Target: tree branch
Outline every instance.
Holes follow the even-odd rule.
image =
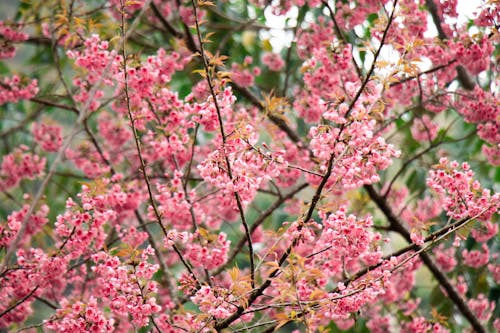
[[[427,253],[421,251],[420,256],[421,259],[436,279],[446,292],[449,297],[468,321],[477,333],[486,333],[485,329],[481,324],[476,316],[472,312],[468,306],[451,284],[446,276],[435,264]],[[400,220],[396,216],[388,204],[385,198],[380,195],[373,187],[372,185],[365,185],[364,187],[373,201],[384,214],[390,224],[392,230],[401,235],[407,242],[412,243],[410,233],[405,228]],[[421,247],[414,247],[417,250]]]
[[[141,169],[147,188],[150,203],[153,209],[157,222],[161,229],[165,237],[168,237],[168,232],[162,222],[162,219],[155,201],[153,195],[151,183],[146,168],[146,164],[143,158],[141,145],[131,108],[130,103],[128,84],[127,58],[126,51],[126,44],[125,19],[123,13],[121,16],[121,37],[123,63],[124,81],[124,88],[127,111],[130,121],[137,152],[141,167]],[[201,286],[200,283],[191,267],[175,244],[172,244],[172,247],[179,257],[182,263],[196,282],[197,286]],[[124,12],[123,3],[122,4],[122,12]]]
[[[448,39],[448,37],[444,31],[442,24],[441,19],[438,13],[438,9],[434,1],[435,0],[425,0],[426,6],[429,11],[431,15],[436,28],[438,32],[438,36],[442,41]],[[456,67],[457,75],[457,79],[465,89],[469,90],[473,90],[475,86],[475,83],[473,79],[467,71],[461,64]]]
[[[206,75],[205,75],[209,88],[217,113],[220,131],[223,143],[222,149],[227,167],[228,176],[231,182],[234,182],[231,164],[226,153],[226,137],[220,107],[218,103],[211,76],[209,66],[205,52],[200,30],[197,14],[197,7],[194,0],[191,1],[194,13],[195,23],[198,40],[200,47],[202,61]],[[235,191],[234,194],[241,220],[244,228],[249,250],[250,271],[252,288],[255,288],[255,270],[253,246],[248,224],[245,215],[241,199],[239,193]]]

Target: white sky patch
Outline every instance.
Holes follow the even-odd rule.
[[[261,31],[261,38],[265,39],[269,39],[272,46],[274,52],[278,52],[282,49],[290,46],[293,40],[293,32],[285,30],[287,26],[287,19],[288,21],[288,27],[294,27],[297,22],[296,20],[298,16],[298,8],[294,6],[290,10],[285,16],[277,16],[273,14],[269,7],[265,12],[267,26],[271,27],[272,29],[265,31]]]
[[[271,29],[267,31],[261,31],[261,38],[268,39],[273,47],[273,52],[279,52],[284,48],[289,46],[293,39],[293,32],[285,30],[288,21],[288,27],[294,27],[296,23],[296,19],[298,15],[298,7],[292,7],[290,11],[284,16],[277,16],[273,14],[271,9],[269,8],[265,11],[265,15],[267,24]],[[483,1],[479,0],[458,0],[457,9],[459,16],[457,22],[460,25],[465,24],[470,19],[475,17],[475,14]],[[437,31],[430,15],[428,17],[427,33],[425,33],[425,37],[432,37],[437,36]]]

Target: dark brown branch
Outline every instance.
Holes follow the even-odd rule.
[[[291,140],[296,143],[301,142],[300,138],[288,124],[281,118],[268,114],[269,120],[279,127],[282,131],[286,133]],[[253,105],[257,107],[261,112],[265,110],[264,106],[257,96],[254,95],[251,91],[236,84],[232,82],[233,88]],[[188,49],[193,53],[201,53],[195,42],[193,37],[188,27],[184,23],[184,33],[182,37],[186,42]],[[159,11],[157,13],[153,10],[156,16],[164,26],[166,30],[170,29],[165,25],[167,23]],[[226,68],[217,68],[221,71],[226,71]]]
[[[435,26],[438,32],[439,39],[444,40],[448,39],[448,37],[444,31],[442,24],[441,19],[438,13],[438,9],[434,1],[435,0],[425,0],[426,6],[430,13],[432,17]],[[457,75],[457,79],[465,89],[469,90],[473,90],[475,86],[474,80],[467,71],[461,64],[456,67]]]
[[[174,28],[166,19],[161,13],[156,5],[155,4],[153,0],[150,5],[155,15],[160,21],[166,30],[176,38],[180,39],[184,38],[184,37],[183,33]]]
[[[35,299],[40,302],[46,305],[51,308],[51,309],[56,310],[59,308],[58,306],[54,304],[50,301],[42,297],[35,296]]]
[[[477,333],[486,333],[485,329],[481,324],[476,316],[472,312],[468,306],[451,284],[446,276],[435,264],[427,253],[421,252],[419,255],[421,259],[453,302],[468,321]],[[372,200],[384,214],[390,224],[391,229],[401,235],[407,242],[412,243],[410,234],[389,206],[385,198],[384,198],[374,189],[372,185],[365,185],[364,187]],[[419,251],[420,247],[419,246],[414,248]]]
[[[38,109],[26,117],[16,125],[1,132],[0,134],[0,138],[4,138],[14,133],[23,128],[32,121],[36,119],[40,114],[42,110],[43,109]]]
[[[0,313],[0,318],[7,314],[23,303],[29,298],[38,290],[39,286],[38,285],[34,288],[27,294],[16,302]]]
[[[391,82],[390,87],[396,86],[415,79],[420,77],[421,76],[435,72],[445,68],[457,62],[457,59],[454,59],[448,62],[448,63],[437,66],[425,71],[421,72],[416,75],[404,78],[397,82],[392,83]]]

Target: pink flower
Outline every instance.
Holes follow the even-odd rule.
[[[29,36],[25,33],[18,31],[23,25],[18,23],[14,24],[10,24],[3,22],[5,21],[0,21],[0,36],[2,37],[2,41],[0,44],[0,59],[4,59],[13,58],[16,53],[16,49],[13,44],[16,42],[21,42],[27,40]]]
[[[413,124],[411,128],[411,132],[414,139],[421,142],[429,141],[433,141],[437,136],[438,125],[432,122],[428,115],[423,115],[422,118],[415,118]]]
[[[38,92],[38,85],[37,80],[32,80],[28,82],[15,75],[10,78],[4,78],[0,85],[0,105],[8,103],[16,103],[21,100],[27,100],[35,96]]]
[[[478,268],[484,266],[486,266],[489,260],[489,250],[486,244],[481,245],[484,252],[483,252],[476,250],[469,251],[467,250],[463,250],[462,255],[465,264],[471,267]]]
[[[62,129],[59,125],[48,123],[43,122],[41,123],[34,123],[32,131],[35,139],[40,145],[42,149],[48,152],[53,152],[57,151],[62,145]]]
[[[34,179],[41,176],[45,168],[46,159],[34,154],[27,152],[28,148],[22,145],[18,148],[17,148],[11,153],[3,157],[0,168],[0,190],[3,191],[16,186],[23,179]]]
[[[271,71],[275,71],[277,72],[281,70],[285,64],[283,60],[279,54],[275,53],[265,53],[262,57],[262,62],[267,66],[268,66]]]

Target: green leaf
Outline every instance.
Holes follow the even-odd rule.
[[[373,13],[368,15],[367,19],[370,24],[373,24],[378,18],[379,17],[377,13]]]

